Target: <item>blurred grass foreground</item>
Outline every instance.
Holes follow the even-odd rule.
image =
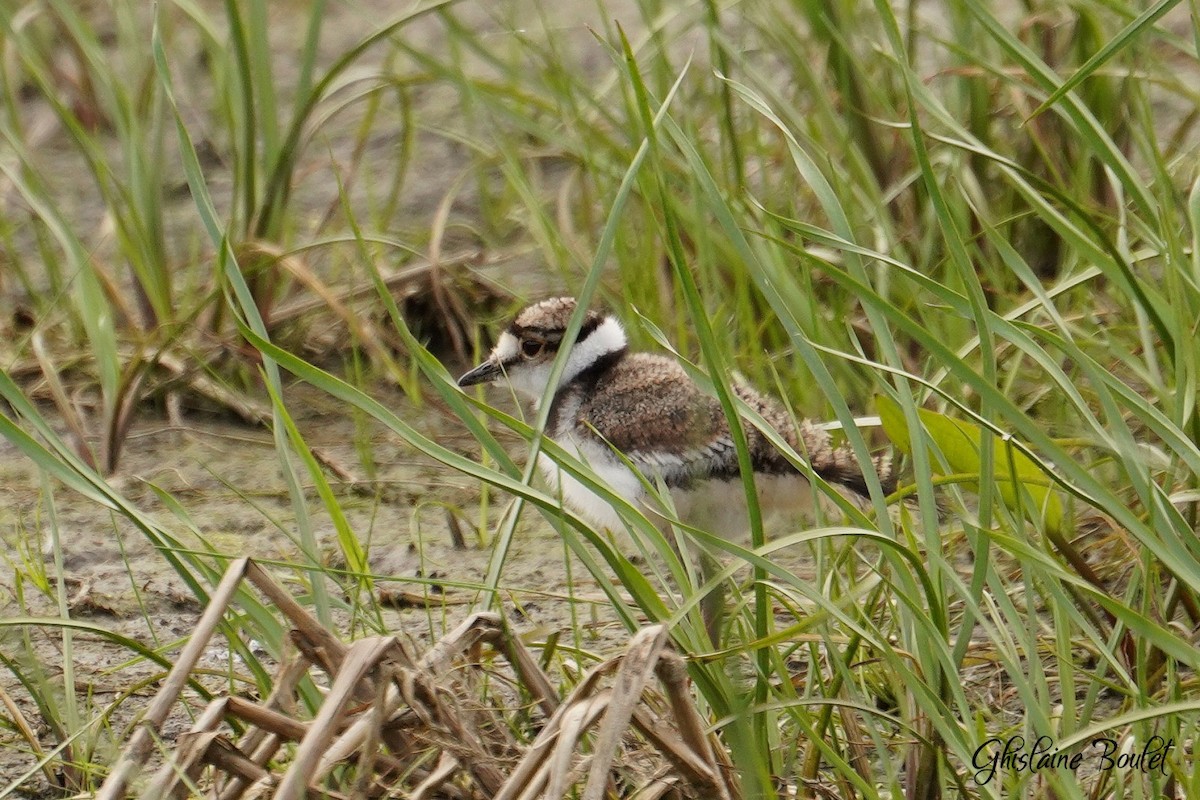
[[[375,755],[341,761],[310,792],[332,796],[486,798],[539,737],[555,697],[585,696],[649,641],[688,677],[622,700],[673,711],[683,736],[727,774],[729,796],[825,798],[1179,798],[1200,796],[1196,759],[1200,606],[1200,2],[771,2],[457,3],[16,0],[0,4],[0,740],[0,797],[93,797],[128,741],[230,565],[251,554],[287,589],[265,600],[246,586],[233,592],[149,753],[161,765],[211,697],[270,698],[295,654],[287,620],[304,619],[344,642],[395,633],[422,653],[474,612],[500,612],[499,653],[455,668],[441,695],[489,709],[478,770],[433,780],[448,734],[431,724],[407,771],[379,781]],[[831,504],[816,520],[731,543],[665,523],[614,499],[628,540],[592,530],[530,476],[531,445],[596,481],[504,396],[465,396],[447,379],[525,299],[565,291],[622,316],[637,348],[670,349],[720,396],[736,371],[785,400],[798,416],[832,421],[858,452],[892,449],[902,487],[865,510]],[[568,751],[557,796],[699,797],[698,778],[644,729],[600,726]],[[296,674],[293,719],[314,722],[327,686]],[[718,642],[709,640],[698,608],[724,584],[730,599]],[[689,554],[705,550],[723,565],[715,578],[698,575]],[[603,751],[613,770],[583,790],[590,757]],[[272,755],[272,769],[313,755],[286,741]],[[179,796],[207,796],[209,772],[179,782]]]

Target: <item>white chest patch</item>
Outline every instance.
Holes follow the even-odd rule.
[[[596,494],[573,476],[564,471],[550,458],[544,454],[539,454],[539,466],[553,491],[561,494],[563,502],[597,527],[615,531],[623,530],[623,525],[619,516],[607,500]],[[615,493],[637,506],[644,494],[644,489],[637,476],[614,456],[611,450],[586,442],[580,443],[569,437],[556,439],[558,444],[584,462]]]

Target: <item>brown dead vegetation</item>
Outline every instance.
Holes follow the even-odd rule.
[[[727,755],[698,713],[683,659],[672,651],[664,625],[639,630],[623,653],[590,669],[563,698],[530,650],[492,613],[474,613],[420,658],[412,658],[398,636],[372,636],[347,645],[304,610],[275,580],[249,558],[232,563],[189,640],[95,799],[212,797],[222,799],[323,797],[525,800],[576,796],[591,800],[607,797],[737,799],[741,795]],[[280,663],[270,695],[262,702],[229,694],[213,699],[173,747],[165,746],[160,735],[245,579],[258,589],[288,621],[295,650]],[[298,688],[307,677],[325,688],[316,712],[306,719]],[[168,752],[150,782],[135,792],[133,782],[159,743]],[[521,704],[526,725],[512,724],[506,713]]]

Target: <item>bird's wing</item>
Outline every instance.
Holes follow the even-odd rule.
[[[739,475],[736,448],[719,401],[703,393],[676,363],[665,358],[640,354],[628,357],[607,380],[597,386],[589,400],[581,404],[577,421],[594,436],[621,453],[645,475],[660,478],[669,486],[686,486],[697,479],[713,478],[734,479]],[[848,445],[834,446],[828,432],[803,419],[798,426],[777,402],[738,382],[733,386],[737,395],[764,418],[796,452],[807,459],[818,476],[867,497],[868,493],[862,467]],[[754,426],[744,426],[753,466],[757,472],[784,474],[796,472],[795,467]],[[887,459],[877,459],[871,465],[879,476],[886,494],[895,490],[895,479]]]
[[[645,475],[660,478],[669,486],[686,485],[695,479],[718,476],[733,477],[737,474],[736,453],[725,418],[717,400],[702,393],[678,366],[667,358],[636,359],[598,386],[589,399],[580,406],[577,420],[583,428],[622,454]]]

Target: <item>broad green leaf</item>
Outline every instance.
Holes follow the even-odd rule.
[[[1036,509],[1040,511],[1042,519],[1049,530],[1057,532],[1062,530],[1064,513],[1062,505],[1043,469],[1031,458],[1014,445],[1015,439],[1010,437],[997,442],[993,449],[993,474],[997,487],[1006,505],[1032,512]],[[957,473],[979,476],[982,472],[981,439],[984,432],[981,426],[918,407],[917,412],[930,441],[940,450],[951,470]],[[876,395],[876,404],[884,431],[895,445],[909,455],[912,451],[912,439],[901,406],[889,397]],[[932,463],[938,463],[933,447],[930,451]],[[1021,493],[1027,493],[1028,500],[1022,500]]]

